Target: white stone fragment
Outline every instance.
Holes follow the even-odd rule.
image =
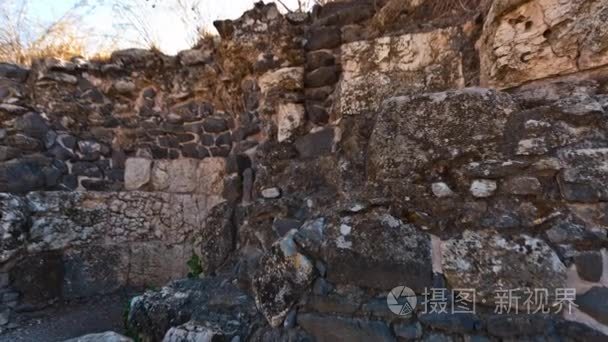
[[[482,179],[480,180],[476,180],[471,184],[470,191],[473,196],[479,198],[483,198],[490,197],[496,191],[497,187],[497,183],[492,180],[488,180]]]

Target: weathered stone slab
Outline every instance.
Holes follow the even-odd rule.
[[[481,64],[481,84],[488,87],[507,88],[519,85],[529,81],[559,75],[563,75],[608,65],[608,31],[604,22],[608,11],[605,1],[590,2],[581,0],[571,1],[549,0],[517,0],[515,1],[495,2],[487,16],[481,40],[480,54]]]
[[[422,293],[423,288],[432,284],[431,246],[430,236],[403,222],[385,212],[379,211],[343,218],[338,227],[331,227],[326,229],[326,241],[322,248],[322,255],[327,264],[327,277],[330,282],[340,284],[347,284],[385,290],[389,290],[397,286],[407,286]]]
[[[362,111],[375,111],[380,104],[386,97],[394,95],[395,90],[407,89],[440,90],[465,87],[462,72],[462,59],[458,50],[452,46],[452,42],[458,38],[458,30],[454,28],[448,28],[424,33],[416,33],[390,37],[384,37],[369,41],[358,41],[343,45],[341,58],[343,71],[342,80],[339,84],[339,98],[338,111],[343,115],[356,114]]]
[[[493,230],[475,231],[468,230],[463,233],[461,238],[455,238],[444,242],[442,246],[442,259],[443,271],[449,285],[454,288],[475,288],[478,300],[484,300],[488,303],[494,303],[496,290],[507,290],[539,288],[548,289],[549,293],[555,293],[555,289],[565,287],[566,275],[566,268],[557,255],[543,240],[525,235],[519,235],[512,237],[506,237]]]
[[[368,169],[371,176],[377,179],[405,179],[413,172],[422,172],[430,165],[441,160],[445,161],[454,159],[464,155],[475,155],[485,159],[502,160],[501,140],[508,118],[518,108],[508,94],[480,88],[468,88],[463,90],[395,97],[388,100],[383,104],[370,139],[368,154]]]

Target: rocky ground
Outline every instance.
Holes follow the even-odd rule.
[[[129,292],[122,292],[117,294],[102,296],[76,301],[58,303],[42,311],[26,314],[20,317],[17,328],[10,330],[6,330],[0,334],[0,342],[53,342],[62,341],[87,334],[109,331],[124,333],[124,309],[131,296]]]

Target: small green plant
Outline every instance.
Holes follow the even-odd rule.
[[[198,278],[203,272],[203,270],[201,264],[201,260],[199,256],[195,253],[193,251],[192,257],[187,261],[187,265],[189,269],[188,278]]]

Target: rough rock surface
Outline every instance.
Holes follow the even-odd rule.
[[[92,334],[82,336],[77,338],[70,339],[63,342],[132,342],[132,339],[114,332],[106,332],[102,333]]]
[[[499,88],[505,88],[519,85],[526,82],[552,76],[568,74],[604,66],[608,60],[608,55],[605,43],[608,33],[602,23],[605,19],[608,10],[604,1],[575,1],[564,3],[557,0],[517,0],[504,2],[495,2],[488,15],[484,25],[480,58],[481,62],[481,81],[484,86]]]
[[[446,241],[442,247],[442,266],[447,281],[453,288],[475,288],[477,295],[488,302],[494,302],[496,290],[514,290],[523,291],[524,289],[545,288],[552,292],[556,289],[565,287],[566,277],[566,268],[560,260],[557,254],[543,241],[526,235],[511,236],[502,236],[496,231],[488,230],[479,232],[467,231],[463,232],[462,238],[457,238]]]
[[[139,292],[177,278],[191,277],[136,297],[130,304],[129,333],[143,341],[214,340],[242,341],[385,340],[416,339],[426,341],[529,340],[606,341],[605,299],[608,235],[607,204],[608,92],[605,1],[514,0],[510,1],[353,0],[330,2],[307,13],[281,13],[277,5],[258,2],[238,19],[214,22],[222,39],[203,38],[191,49],[172,56],[140,49],[117,51],[106,61],[40,59],[29,70],[0,63],[0,328],[13,327],[23,314],[59,300],[105,295],[133,285]],[[571,315],[552,311],[546,314],[496,313],[495,291],[532,288],[575,287],[580,305]],[[386,297],[395,286],[409,286],[419,300],[411,318],[394,314]],[[452,314],[451,299],[472,287],[477,289],[476,313]],[[423,298],[430,288],[446,296],[445,313],[424,312]]]
[[[243,292],[231,284],[228,278],[208,278],[176,281],[156,292],[149,291],[131,300],[128,318],[129,326],[136,331],[138,335],[159,342],[165,338],[171,341],[183,334],[189,335],[198,330],[203,332],[199,336],[219,336],[228,340],[238,336],[245,339],[261,318],[258,313],[253,300]],[[176,327],[169,333],[171,327]]]
[[[508,95],[486,89],[467,89],[459,91],[452,91],[391,98],[385,102],[379,114],[370,140],[368,169],[371,176],[377,179],[411,179],[412,173],[421,171],[434,164],[468,156],[487,159],[500,159],[503,155],[500,142],[507,120],[518,107]],[[405,145],[408,148],[397,148]],[[405,117],[402,113],[409,113]]]

